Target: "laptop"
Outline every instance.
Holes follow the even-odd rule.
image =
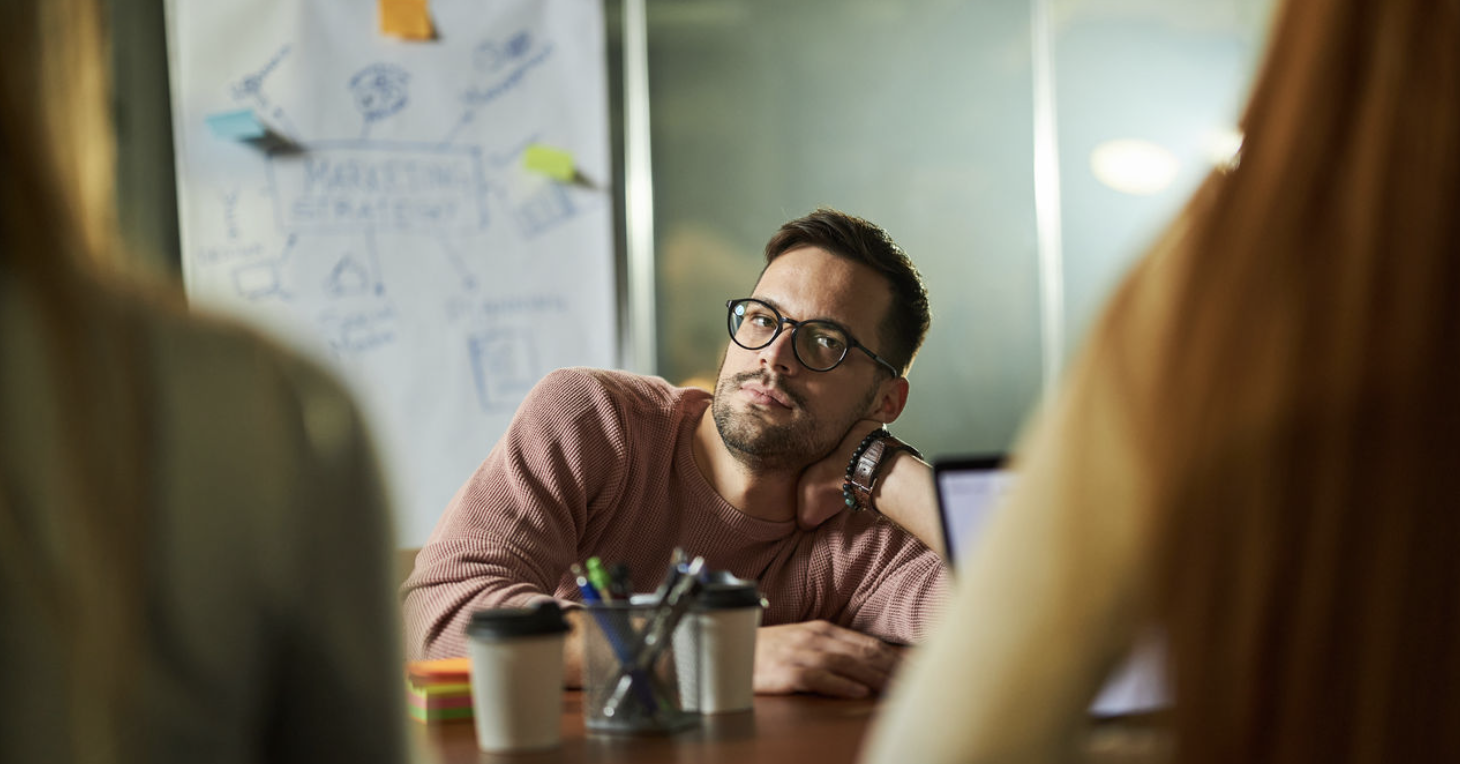
[[[1003,454],[944,457],[935,460],[933,466],[948,567],[952,570],[970,553],[995,510],[1016,486],[1017,481]],[[1091,715],[1103,718],[1158,711],[1171,705],[1164,677],[1164,641],[1154,633],[1138,643],[1125,663],[1109,679],[1090,708]]]

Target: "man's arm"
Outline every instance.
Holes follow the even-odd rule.
[[[885,458],[879,468],[872,494],[871,507],[916,537],[941,557],[945,554],[931,467],[906,451],[899,450]],[[798,522],[804,530],[814,528],[847,508],[842,492],[848,464],[863,438],[882,425],[874,420],[861,420],[855,424],[833,452],[804,470],[800,483]]]
[[[575,555],[592,503],[610,502],[621,486],[626,462],[622,426],[608,392],[591,374],[577,369],[551,373],[528,395],[507,431],[479,469],[453,499],[417,560],[413,573],[402,588],[408,647],[412,658],[456,657],[466,654],[465,627],[473,610],[491,607],[522,607],[553,597]]]

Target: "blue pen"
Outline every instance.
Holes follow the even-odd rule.
[[[601,609],[589,608],[619,662],[621,673],[626,668],[635,693],[645,710],[651,713],[662,704],[648,683],[649,676],[643,671],[636,668],[629,668],[634,658],[633,650],[625,643],[611,613]],[[603,604],[603,599],[588,578],[580,565],[574,563],[569,566],[586,604],[593,605]]]
[[[589,580],[581,566],[577,563],[570,564],[570,570],[574,576],[577,585],[584,599],[585,603],[596,604],[601,604],[603,600],[596,588]]]

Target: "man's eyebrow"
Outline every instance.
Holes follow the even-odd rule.
[[[759,296],[753,296],[752,298],[768,305],[772,307],[783,314],[786,312],[781,304],[772,298]]]
[[[850,332],[845,323],[834,317],[825,315],[810,318],[798,319],[792,319],[799,323],[812,320],[826,322],[833,324],[845,331]],[[775,300],[768,297],[755,296],[751,298],[769,305],[789,319],[788,312],[782,305]]]

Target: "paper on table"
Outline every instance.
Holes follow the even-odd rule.
[[[417,683],[428,682],[457,682],[464,683],[468,680],[470,669],[470,660],[464,657],[445,659],[413,661],[407,664],[408,674],[412,681]]]

